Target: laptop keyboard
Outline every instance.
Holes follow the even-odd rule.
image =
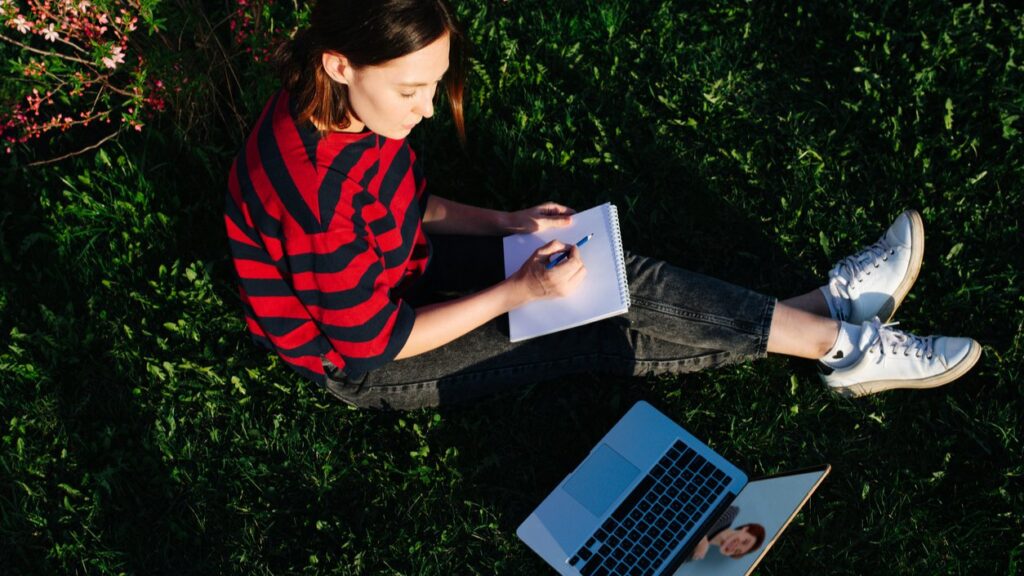
[[[586,576],[634,575],[643,576],[651,575],[714,502],[726,486],[728,479],[724,473],[678,439],[647,475],[584,545],[569,559],[569,563]]]

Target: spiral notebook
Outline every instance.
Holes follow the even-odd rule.
[[[573,293],[565,297],[531,302],[509,312],[510,340],[515,342],[568,329],[627,312],[631,306],[616,207],[612,204],[606,203],[574,215],[570,226],[536,233],[512,235],[504,238],[504,260],[506,278],[514,274],[536,250],[552,240],[558,240],[566,244],[573,244],[589,234],[595,234],[579,251],[587,271],[587,277]]]

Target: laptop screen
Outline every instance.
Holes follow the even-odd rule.
[[[803,505],[828,472],[828,467],[810,471],[802,471],[749,482],[732,504],[712,526],[691,557],[675,572],[675,576],[741,576],[749,574]]]

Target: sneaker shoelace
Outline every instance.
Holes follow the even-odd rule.
[[[895,355],[902,352],[905,357],[913,354],[917,358],[923,358],[932,359],[934,352],[934,336],[921,337],[892,328],[899,322],[883,323],[876,317],[871,321],[876,334],[875,338],[869,346],[869,350],[880,350],[882,355],[890,354]]]
[[[863,282],[864,276],[870,275],[871,270],[880,266],[879,261],[887,261],[889,256],[894,255],[895,251],[884,238],[857,253],[840,260],[829,272],[829,292],[834,298],[838,320],[845,321],[850,317],[850,286],[855,282]]]

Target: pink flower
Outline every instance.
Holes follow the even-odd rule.
[[[110,57],[104,57],[101,62],[107,67],[111,69],[115,69],[119,63],[124,63],[124,54],[121,47],[118,46],[113,48],[112,53]]]
[[[54,30],[54,25],[51,23],[47,29],[43,33],[46,40],[53,42],[59,38],[59,34]]]
[[[83,0],[79,2],[77,7],[80,12],[85,12],[91,5],[91,3],[87,0]]]
[[[17,17],[10,21],[10,24],[16,26],[19,32],[23,34],[27,33],[30,29],[29,23],[26,21],[22,15],[18,15]]]

